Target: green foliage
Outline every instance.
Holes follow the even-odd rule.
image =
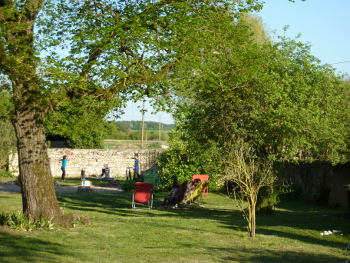
[[[161,154],[158,165],[160,177],[160,188],[165,190],[171,188],[174,181],[178,181],[180,184],[186,181],[191,180],[193,174],[198,174],[199,170],[194,160],[188,151],[186,146],[183,141],[179,140],[176,133],[172,132],[170,135],[170,139],[169,143],[170,147],[168,150]]]
[[[15,133],[12,125],[10,121],[11,117],[11,113],[13,110],[13,104],[11,103],[11,99],[10,95],[7,90],[2,90],[6,87],[0,83],[0,146],[1,144],[0,151],[0,169],[7,169],[8,167],[9,155],[15,151],[16,142]]]
[[[273,186],[267,186],[263,187],[259,190],[256,207],[256,210],[258,214],[272,214],[274,209],[275,209],[280,202],[280,196],[290,192],[290,190],[283,187],[283,185],[277,185]]]
[[[56,110],[50,113],[45,120],[46,136],[60,136],[67,139],[69,146],[73,148],[101,148],[102,146],[104,134],[104,117],[115,103],[111,102],[97,102],[88,98],[82,98],[69,101],[63,101],[57,106]]]
[[[14,177],[13,173],[11,171],[5,170],[0,169],[0,177]]]
[[[31,231],[39,229],[52,229],[54,228],[54,224],[49,220],[45,219],[41,219],[37,221],[34,221],[24,216],[22,212],[18,211],[17,212],[7,213],[1,213],[0,216],[0,225],[9,227],[12,229],[14,229],[22,231]]]
[[[176,122],[179,138],[185,147],[184,151],[204,165],[209,163],[212,167],[207,172],[220,176],[223,165],[223,157],[228,148],[238,140],[243,140],[250,145],[261,158],[277,160],[327,160],[335,163],[345,161],[347,157],[349,136],[348,127],[350,113],[347,99],[348,89],[345,85],[329,66],[320,64],[318,59],[311,55],[309,46],[294,40],[281,38],[279,42],[272,43],[254,38],[256,33],[250,30],[252,22],[247,23],[244,19],[234,23],[229,14],[223,13],[218,15],[207,13],[192,26],[200,26],[201,30],[187,33],[191,38],[186,39],[187,43],[182,50],[184,59],[174,73],[174,85],[182,85],[188,88],[181,94],[182,98],[177,105]]]

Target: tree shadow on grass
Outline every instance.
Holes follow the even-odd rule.
[[[161,209],[159,208],[163,199],[162,195],[157,196],[154,201],[154,209],[149,210],[147,209],[131,209],[131,205],[132,193],[110,194],[82,193],[84,194],[71,194],[59,195],[58,198],[62,206],[74,210],[96,212],[109,214],[126,217],[132,217],[145,216],[162,218],[160,217],[179,217],[188,219],[193,218],[199,219],[200,218],[221,221],[233,228],[237,226],[232,225],[233,218],[237,218],[243,224],[239,226],[244,226],[240,216],[240,212],[234,210],[224,209],[193,208]]]
[[[61,207],[76,210],[88,212],[96,212],[108,214],[113,214],[122,216],[125,212],[128,216],[130,214],[126,212],[129,211],[131,207],[131,198],[132,194],[130,193],[107,194],[91,193],[81,193],[77,194],[64,194],[58,195],[58,199],[60,203]]]
[[[39,238],[30,237],[0,230],[0,263],[19,262],[61,262],[60,260],[64,257],[77,257],[78,255],[72,252],[69,247],[64,245],[39,239]]]
[[[239,211],[230,209],[189,208],[181,209],[159,209],[145,210],[131,209],[131,201],[132,193],[109,194],[83,193],[81,194],[59,195],[59,201],[66,207],[75,210],[104,213],[124,217],[154,217],[160,220],[165,217],[177,217],[183,219],[200,219],[211,220],[219,222],[222,227],[238,231],[246,232],[246,224]],[[341,248],[345,246],[346,242],[331,240],[325,238],[312,236],[310,233],[303,232],[304,229],[313,230],[320,232],[330,229],[335,225],[339,226],[336,221],[330,221],[323,214],[325,210],[321,208],[318,210],[306,210],[311,207],[306,205],[303,209],[298,210],[298,204],[286,204],[283,210],[276,211],[275,215],[269,216],[259,216],[257,223],[257,234],[261,234],[277,236],[312,244],[316,244],[331,247]],[[158,194],[155,201],[156,207],[162,203],[163,196]],[[344,225],[345,229],[349,229],[350,225],[348,222]]]
[[[337,263],[335,262],[343,263],[347,259],[346,257],[342,258],[334,256],[325,255],[320,250],[320,253],[308,253],[297,251],[280,251],[260,249],[253,249],[231,248],[205,248],[208,250],[215,251],[219,254],[224,254],[225,256],[218,260],[221,262],[260,263],[266,262],[267,263],[327,263]]]

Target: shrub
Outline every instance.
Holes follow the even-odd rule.
[[[260,214],[272,214],[274,208],[279,202],[280,201],[278,192],[277,191],[273,191],[273,187],[267,186],[269,187],[264,187],[260,189],[257,200],[256,211]]]
[[[259,190],[256,208],[256,211],[260,214],[272,214],[275,206],[276,207],[280,202],[280,198],[282,194],[283,195],[291,193],[292,191],[291,187],[289,185],[281,184],[276,184],[273,186],[269,186],[263,187]]]

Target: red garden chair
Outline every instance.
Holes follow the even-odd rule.
[[[136,182],[134,186],[135,187],[134,192],[132,198],[132,208],[135,209],[136,207],[136,203],[138,203],[147,204],[149,210],[150,208],[151,210],[153,203],[153,189],[154,185],[149,183],[140,182]]]
[[[192,175],[192,181],[196,180],[194,179],[199,179],[200,181],[204,183],[205,182],[209,180],[209,175],[202,174],[198,174],[196,175]],[[206,186],[203,191],[201,195],[203,197],[208,195],[208,186]]]

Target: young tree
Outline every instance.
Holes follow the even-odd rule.
[[[232,150],[227,153],[226,158],[226,170],[223,179],[227,183],[233,184],[235,186],[230,194],[234,196],[236,200],[238,200],[245,219],[247,222],[248,233],[250,237],[255,237],[256,233],[256,208],[259,191],[262,188],[272,186],[276,178],[273,176],[271,162],[264,160],[259,160],[254,154],[248,146],[241,142],[231,147]]]

